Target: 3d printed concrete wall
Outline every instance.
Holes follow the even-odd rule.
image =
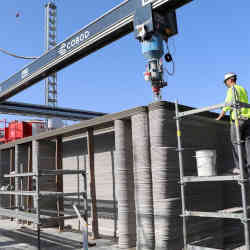
[[[180,216],[181,210],[178,157],[176,150],[176,127],[174,117],[174,104],[166,102],[161,102],[129,111],[122,112],[122,118],[117,119],[115,114],[107,119],[109,125],[114,131],[94,136],[95,165],[98,215],[99,219],[99,230],[101,234],[115,235],[117,231],[117,201],[118,205],[119,246],[122,250],[137,245],[137,250],[146,250],[161,249],[178,250],[182,249],[182,228]],[[182,139],[184,148],[189,149],[184,152],[184,161],[185,175],[197,175],[195,159],[195,150],[202,148],[217,149],[217,162],[216,166],[219,173],[223,173],[233,166],[229,133],[229,122],[225,121],[219,122],[213,119],[217,116],[209,112],[200,116],[196,116],[182,120]],[[187,191],[187,209],[210,211],[236,206],[239,204],[239,188],[230,184],[196,184],[188,184]],[[240,227],[230,221],[224,222],[220,219],[190,218],[188,222],[189,240],[194,241],[199,241],[203,238],[208,239],[202,243],[206,246],[221,248],[228,238],[224,237],[235,231],[240,232]],[[79,129],[79,136],[65,140],[63,144],[63,169],[82,169],[88,166],[88,157],[86,136],[80,134]],[[38,147],[38,168],[54,168],[55,145],[54,141],[40,140]],[[0,183],[4,183],[3,174],[7,173],[10,165],[8,144],[0,152]],[[64,178],[64,192],[75,192],[82,187],[82,179],[78,176]],[[26,164],[23,154],[27,153],[24,145],[24,153],[19,144],[16,148],[16,164]],[[71,200],[65,197],[65,214],[72,214]],[[50,191],[54,191],[55,184],[53,180],[44,184]],[[65,223],[78,227],[75,219]],[[51,205],[53,203],[44,202],[44,208]],[[0,203],[3,207],[4,201],[1,195]],[[81,198],[75,196],[74,201]],[[188,107],[179,107],[184,110]],[[33,155],[37,151],[33,149]]]

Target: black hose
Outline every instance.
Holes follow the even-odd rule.
[[[40,57],[33,57],[19,56],[10,52],[7,51],[1,48],[0,47],[0,51],[3,52],[3,53],[16,58],[21,59],[37,59]]]

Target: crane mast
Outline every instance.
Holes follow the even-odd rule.
[[[57,43],[57,8],[55,2],[56,1],[49,1],[45,6],[45,47],[46,51],[48,51],[54,47]],[[57,73],[55,72],[51,74],[45,79],[45,104],[51,107],[56,107],[58,102],[57,97]]]

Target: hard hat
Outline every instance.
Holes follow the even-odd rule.
[[[231,73],[226,73],[224,77],[224,83],[229,79],[233,77],[237,77],[238,76],[234,73],[230,72]]]

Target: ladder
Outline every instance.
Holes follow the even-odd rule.
[[[198,217],[217,218],[226,219],[224,218],[240,220],[244,225],[245,247],[246,250],[250,250],[249,233],[249,229],[248,222],[249,220],[247,212],[249,208],[247,205],[247,201],[246,186],[248,183],[248,178],[244,172],[242,151],[241,144],[242,144],[239,125],[239,118],[238,111],[243,107],[250,108],[249,104],[238,102],[236,99],[236,91],[233,87],[233,102],[229,104],[228,103],[224,103],[199,109],[195,109],[183,112],[179,112],[178,100],[175,105],[176,115],[175,117],[177,130],[177,149],[179,160],[180,181],[181,191],[182,210],[183,232],[184,250],[204,249],[205,250],[214,249],[216,248],[211,248],[196,246],[189,243],[188,240],[187,229],[188,231],[187,218],[190,217]],[[226,106],[230,106],[234,110],[236,115],[235,120],[236,137],[237,141],[236,141],[239,158],[240,175],[224,176],[184,176],[184,168],[183,151],[187,149],[182,147],[181,128],[181,120],[185,117],[197,114],[208,111],[215,110]],[[215,212],[193,211],[188,211],[186,207],[185,186],[189,183],[200,182],[200,183],[207,182],[217,182],[220,181],[237,181],[240,186],[242,202],[242,207],[236,209],[234,208],[227,210],[220,210]],[[241,213],[237,212],[241,211]]]

